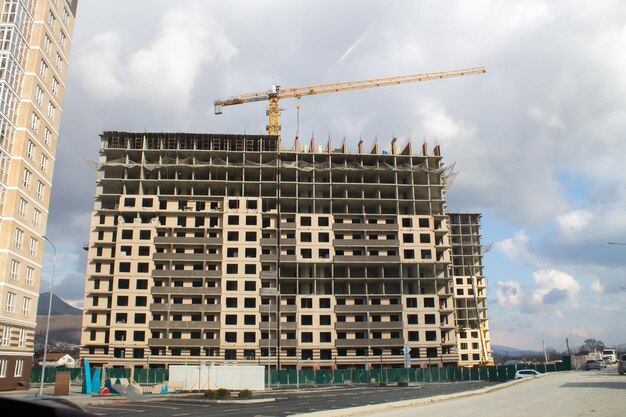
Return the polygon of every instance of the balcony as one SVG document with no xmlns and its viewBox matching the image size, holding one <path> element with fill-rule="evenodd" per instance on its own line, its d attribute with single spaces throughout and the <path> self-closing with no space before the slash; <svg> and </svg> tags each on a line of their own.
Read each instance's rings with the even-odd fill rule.
<svg viewBox="0 0 626 417">
<path fill-rule="evenodd" d="M 221 295 L 221 287 L 174 287 L 166 286 L 164 287 L 151 287 L 151 294 L 166 295 Z"/>
<path fill-rule="evenodd" d="M 167 260 L 176 261 L 182 260 L 195 261 L 222 261 L 222 254 L 191 253 L 155 253 L 152 258 L 156 261 L 169 261 Z"/>
<path fill-rule="evenodd" d="M 399 229 L 398 224 L 380 224 L 358 223 L 334 223 L 331 228 L 335 231 L 398 231 Z"/>
<path fill-rule="evenodd" d="M 281 338 L 280 343 L 281 348 L 286 347 L 296 347 L 297 345 L 297 340 L 295 339 L 282 339 Z M 259 341 L 259 346 L 262 347 L 272 347 L 276 348 L 277 340 L 275 339 L 271 339 L 268 343 L 268 339 L 262 339 L 260 340 Z M 302 344 L 300 346 L 302 349 Z M 264 358 L 267 360 L 267 357 Z"/>
<path fill-rule="evenodd" d="M 335 239 L 333 245 L 336 247 L 394 247 L 394 248 L 399 246 L 399 240 L 395 239 L 382 240 L 376 239 Z"/>
<path fill-rule="evenodd" d="M 277 243 L 277 239 L 275 238 L 261 238 L 260 240 L 260 244 L 263 245 L 276 245 Z"/>
<path fill-rule="evenodd" d="M 260 261 L 263 262 L 276 262 L 277 260 L 277 255 L 275 254 L 264 254 L 260 255 Z"/>
<path fill-rule="evenodd" d="M 399 321 L 391 322 L 384 322 L 335 322 L 335 330 L 368 330 L 366 329 L 374 330 L 397 329 L 403 329 L 403 322 Z"/>
<path fill-rule="evenodd" d="M 222 275 L 221 271 L 217 270 L 175 270 L 172 269 L 168 270 L 152 270 L 152 277 L 157 278 L 197 278 L 203 277 L 212 278 L 220 278 Z"/>
<path fill-rule="evenodd" d="M 220 347 L 220 339 L 183 339 L 149 338 L 148 343 L 149 347 L 163 347 L 167 346 L 172 347 Z"/>
<path fill-rule="evenodd" d="M 219 330 L 221 327 L 221 323 L 218 321 L 210 321 L 212 322 L 204 321 L 149 321 L 149 329 L 178 329 L 201 330 L 208 329 Z"/>
<path fill-rule="evenodd" d="M 361 255 L 353 256 L 339 256 L 335 255 L 333 259 L 335 263 L 358 263 L 362 264 L 377 263 L 387 263 L 385 264 L 394 263 L 400 263 L 400 256 L 365 256 Z"/>
<path fill-rule="evenodd" d="M 221 304 L 184 304 L 162 303 L 163 304 L 151 303 L 150 306 L 150 311 L 153 312 L 221 312 Z"/>
<path fill-rule="evenodd" d="M 362 312 L 379 313 L 389 313 L 402 312 L 404 307 L 400 304 L 393 304 L 389 305 L 335 305 L 335 313 L 358 313 Z"/>
<path fill-rule="evenodd" d="M 400 346 L 404 346 L 404 338 L 389 338 L 387 339 L 338 339 L 334 342 L 337 348 L 346 347 L 383 347 Z"/>
<path fill-rule="evenodd" d="M 162 236 L 158 236 L 154 238 L 154 245 L 165 244 L 174 244 L 197 245 L 217 245 L 222 244 L 222 238 L 191 237 Z"/>
</svg>

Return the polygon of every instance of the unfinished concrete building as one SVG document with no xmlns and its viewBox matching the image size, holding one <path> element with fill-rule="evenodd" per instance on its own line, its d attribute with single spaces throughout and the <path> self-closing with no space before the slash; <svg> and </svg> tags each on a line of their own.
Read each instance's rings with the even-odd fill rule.
<svg viewBox="0 0 626 417">
<path fill-rule="evenodd" d="M 349 153 L 345 143 L 338 149 L 318 147 L 313 140 L 310 146 L 284 150 L 277 136 L 103 132 L 95 202 L 90 236 L 82 336 L 82 356 L 98 366 L 155 367 L 196 362 L 268 364 L 273 368 L 346 368 L 376 365 L 403 367 L 405 346 L 410 348 L 410 366 L 446 366 L 460 363 L 448 215 L 445 210 L 445 181 L 447 173 L 437 146 L 430 154 L 424 144 L 419 154 L 413 154 L 410 144 L 400 151 L 394 139 L 390 152 L 381 152 L 377 145 L 367 154 L 360 143 L 358 153 Z"/>
<path fill-rule="evenodd" d="M 482 257 L 484 248 L 481 243 L 480 224 L 481 215 L 476 213 L 449 213 L 449 221 L 450 241 L 452 249 L 452 272 L 454 280 L 455 292 L 454 297 L 456 317 L 456 326 L 458 330 L 458 346 L 460 365 L 471 365 L 478 362 L 487 363 L 492 362 L 489 328 L 487 314 L 487 285 L 483 270 Z"/>
</svg>

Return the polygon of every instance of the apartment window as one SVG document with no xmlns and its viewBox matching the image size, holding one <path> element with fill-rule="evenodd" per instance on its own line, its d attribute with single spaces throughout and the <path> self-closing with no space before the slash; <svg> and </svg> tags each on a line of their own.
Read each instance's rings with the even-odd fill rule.
<svg viewBox="0 0 626 417">
<path fill-rule="evenodd" d="M 329 315 L 321 315 L 320 318 L 320 325 L 326 326 L 327 325 L 331 325 L 331 316 Z"/>
<path fill-rule="evenodd" d="M 311 259 L 312 257 L 312 250 L 310 249 L 301 249 L 301 254 L 302 258 L 307 259 Z"/>
<path fill-rule="evenodd" d="M 429 228 L 430 226 L 430 222 L 428 218 L 420 218 L 419 221 L 419 227 L 422 228 Z"/>
<path fill-rule="evenodd" d="M 38 227 L 40 226 L 41 216 L 41 212 L 37 209 L 33 209 L 33 217 L 32 222 L 33 226 Z"/>
<path fill-rule="evenodd" d="M 421 258 L 424 259 L 432 259 L 432 254 L 431 250 L 421 250 Z"/>
<path fill-rule="evenodd" d="M 48 170 L 48 158 L 47 156 L 42 154 L 41 156 L 41 160 L 39 163 L 39 167 L 43 172 L 47 172 Z"/>
<path fill-rule="evenodd" d="M 10 269 L 10 278 L 14 280 L 17 280 L 19 275 L 19 269 L 20 263 L 17 261 L 13 259 L 11 260 Z"/>
<path fill-rule="evenodd" d="M 236 308 L 237 306 L 237 298 L 226 298 L 226 307 L 229 308 Z"/>
<path fill-rule="evenodd" d="M 23 373 L 23 359 L 17 359 L 15 365 L 15 369 L 14 376 L 17 377 L 21 377 Z"/>
<path fill-rule="evenodd" d="M 45 79 L 47 75 L 48 67 L 48 66 L 44 60 L 42 59 L 40 63 L 39 74 L 42 79 Z"/>
<path fill-rule="evenodd" d="M 414 239 L 413 234 L 409 233 L 405 233 L 404 235 L 403 233 L 403 242 L 406 243 L 414 243 Z"/>
<path fill-rule="evenodd" d="M 227 257 L 231 258 L 236 257 L 238 257 L 238 249 L 236 248 L 227 248 Z"/>
<path fill-rule="evenodd" d="M 404 250 L 404 258 L 407 259 L 415 259 L 415 251 L 413 250 Z"/>
<path fill-rule="evenodd" d="M 245 291 L 255 291 L 256 289 L 256 283 L 253 281 L 246 281 L 245 284 Z"/>
<path fill-rule="evenodd" d="M 7 359 L 0 359 L 0 378 L 4 378 L 6 377 L 7 365 L 8 362 Z"/>
<path fill-rule="evenodd" d="M 407 314 L 408 324 L 411 324 L 409 325 L 419 324 L 419 319 L 417 314 L 409 314 L 408 316 Z"/>
<path fill-rule="evenodd" d="M 228 217 L 228 225 L 238 225 L 239 223 L 239 216 L 235 215 L 231 215 L 229 216 Z"/>
<path fill-rule="evenodd" d="M 10 344 L 11 327 L 7 325 L 4 325 L 3 328 L 2 339 L 1 337 L 0 344 L 2 346 L 9 346 Z"/>
<path fill-rule="evenodd" d="M 226 290 L 229 291 L 236 291 L 238 286 L 238 285 L 237 281 L 227 281 L 226 284 Z"/>
<path fill-rule="evenodd" d="M 257 236 L 256 232 L 246 232 L 245 236 L 245 240 L 248 242 L 252 242 L 256 241 L 256 236 Z"/>
<path fill-rule="evenodd" d="M 56 77 L 53 77 L 52 82 L 51 89 L 54 95 L 58 94 L 59 81 L 58 81 Z"/>
<path fill-rule="evenodd" d="M 42 88 L 38 85 L 37 84 L 35 91 L 35 101 L 39 104 L 43 103 L 42 102 L 43 96 L 44 94 Z"/>
<path fill-rule="evenodd" d="M 23 237 L 24 233 L 21 229 L 16 229 L 15 233 L 14 246 L 21 249 Z"/>
<path fill-rule="evenodd" d="M 329 224 L 329 218 L 327 217 L 319 217 L 318 220 L 318 226 L 328 226 Z"/>
<path fill-rule="evenodd" d="M 45 189 L 45 185 L 40 181 L 38 181 L 36 194 L 39 199 L 43 199 L 44 197 Z"/>
<path fill-rule="evenodd" d="M 256 248 L 246 248 L 245 251 L 245 257 L 248 258 L 255 258 L 256 256 Z"/>
<path fill-rule="evenodd" d="M 25 347 L 26 345 L 26 339 L 27 333 L 26 329 L 20 329 L 18 341 L 18 347 Z"/>
<path fill-rule="evenodd" d="M 310 232 L 303 232 L 300 234 L 300 238 L 301 242 L 310 242 L 312 241 L 312 237 Z"/>
<path fill-rule="evenodd" d="M 300 221 L 300 225 L 303 226 L 311 226 L 311 217 L 307 217 L 309 216 L 305 217 L 301 217 Z"/>
<path fill-rule="evenodd" d="M 247 325 L 256 325 L 256 316 L 254 315 L 245 315 L 244 318 L 244 324 Z"/>
<path fill-rule="evenodd" d="M 51 132 L 48 127 L 45 127 L 44 132 L 44 137 L 43 139 L 45 144 L 49 145 L 51 136 Z"/>
<path fill-rule="evenodd" d="M 30 255 L 35 256 L 36 256 L 37 247 L 37 243 L 38 243 L 36 239 L 31 237 L 29 243 L 29 251 Z"/>
<path fill-rule="evenodd" d="M 301 308 L 313 308 L 312 298 L 302 298 L 301 301 Z"/>
<path fill-rule="evenodd" d="M 253 225 L 257 225 L 257 216 L 246 216 L 246 225 L 250 225 L 249 226 Z"/>
<path fill-rule="evenodd" d="M 64 8 L 63 13 L 63 20 L 64 24 L 68 25 L 69 13 L 67 9 L 68 8 Z"/>
<path fill-rule="evenodd" d="M 64 31 L 60 31 L 59 40 L 60 43 L 62 47 L 65 47 L 66 35 Z"/>
<path fill-rule="evenodd" d="M 28 297 L 24 297 L 23 300 L 22 311 L 22 315 L 26 315 L 26 316 L 30 314 L 31 300 L 32 299 Z"/>
<path fill-rule="evenodd" d="M 51 44 L 51 40 L 49 36 L 46 34 L 44 37 L 44 39 L 43 48 L 46 53 L 49 53 Z"/>
<path fill-rule="evenodd" d="M 301 335 L 301 342 L 304 343 L 312 343 L 313 341 L 313 333 L 311 332 L 303 332 Z"/>
<path fill-rule="evenodd" d="M 312 325 L 313 323 L 313 316 L 309 315 L 302 315 L 301 318 L 301 325 Z"/>
<path fill-rule="evenodd" d="M 245 267 L 245 274 L 256 274 L 256 265 L 252 264 L 246 264 Z"/>
<path fill-rule="evenodd" d="M 407 308 L 416 308 L 418 307 L 417 298 L 407 298 L 406 300 L 406 304 Z"/>
<path fill-rule="evenodd" d="M 237 333 L 235 332 L 225 332 L 225 341 L 229 343 L 236 343 L 237 339 Z"/>
<path fill-rule="evenodd" d="M 60 54 L 57 53 L 55 61 L 55 66 L 60 72 L 62 69 L 63 59 Z"/>
<path fill-rule="evenodd" d="M 48 103 L 47 114 L 50 120 L 54 120 L 55 118 L 56 112 L 56 108 L 52 102 L 50 102 Z"/>
<path fill-rule="evenodd" d="M 226 273 L 229 274 L 237 274 L 238 272 L 238 265 L 236 264 L 227 264 L 226 267 Z"/>
<path fill-rule="evenodd" d="M 227 234 L 227 240 L 230 241 L 238 241 L 239 237 L 238 238 L 239 234 L 238 232 L 230 231 Z"/>
<path fill-rule="evenodd" d="M 48 17 L 47 21 L 50 28 L 53 28 L 54 24 L 56 19 L 51 9 L 48 14 Z"/>
<path fill-rule="evenodd" d="M 32 178 L 32 174 L 29 170 L 25 168 L 23 174 L 23 179 L 22 183 L 23 187 L 28 188 L 29 188 L 31 179 Z"/>
<path fill-rule="evenodd" d="M 34 270 L 32 267 L 28 266 L 26 268 L 26 272 L 25 283 L 28 285 L 33 285 Z"/>
<path fill-rule="evenodd" d="M 431 238 L 430 234 L 420 234 L 420 243 L 427 244 L 431 243 Z"/>
<path fill-rule="evenodd" d="M 27 202 L 22 198 L 20 198 L 18 205 L 18 214 L 20 217 L 24 217 L 26 216 L 26 212 Z"/>
<path fill-rule="evenodd" d="M 237 315 L 226 315 L 225 318 L 225 324 L 228 325 L 236 325 L 237 323 Z"/>
<path fill-rule="evenodd" d="M 319 233 L 319 242 L 329 242 L 329 233 Z"/>
<path fill-rule="evenodd" d="M 247 343 L 252 343 L 256 342 L 256 334 L 253 332 L 245 332 L 244 335 L 244 342 Z"/>
</svg>

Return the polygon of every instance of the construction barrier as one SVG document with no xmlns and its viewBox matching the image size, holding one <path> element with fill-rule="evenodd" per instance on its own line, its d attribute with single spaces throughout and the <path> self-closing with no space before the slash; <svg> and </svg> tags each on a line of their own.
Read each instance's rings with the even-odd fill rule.
<svg viewBox="0 0 626 417">
<path fill-rule="evenodd" d="M 524 369 L 534 369 L 541 373 L 564 371 L 575 369 L 575 359 L 566 355 L 561 362 L 531 365 L 516 365 L 485 367 L 449 367 L 439 368 L 435 367 L 425 368 L 400 368 L 382 369 L 374 367 L 370 370 L 360 369 L 332 369 L 311 370 L 313 369 L 271 371 L 271 385 L 324 385 L 377 383 L 418 382 L 425 383 L 473 381 L 505 382 L 513 379 L 517 370 Z M 169 373 L 167 369 L 155 369 L 135 368 L 132 374 L 132 379 L 141 384 L 156 384 L 165 382 L 169 380 Z M 54 383 L 56 379 L 56 372 L 70 372 L 73 385 L 82 383 L 83 373 L 82 368 L 46 368 L 44 383 Z M 131 378 L 131 368 L 106 368 L 105 373 L 105 378 Z M 41 367 L 33 367 L 31 374 L 31 383 L 39 382 L 41 375 Z M 267 372 L 264 379 L 267 380 Z"/>
</svg>

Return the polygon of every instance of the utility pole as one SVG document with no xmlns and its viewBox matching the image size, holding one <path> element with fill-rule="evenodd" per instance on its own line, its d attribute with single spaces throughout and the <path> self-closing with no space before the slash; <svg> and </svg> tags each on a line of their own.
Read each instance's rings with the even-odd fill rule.
<svg viewBox="0 0 626 417">
<path fill-rule="evenodd" d="M 548 361 L 547 352 L 546 352 L 544 340 L 542 340 L 542 346 L 544 354 L 545 360 L 546 365 Z"/>
<path fill-rule="evenodd" d="M 571 352 L 570 350 L 568 337 L 566 337 L 566 340 L 565 338 L 567 348 L 568 356 L 571 356 Z"/>
</svg>

